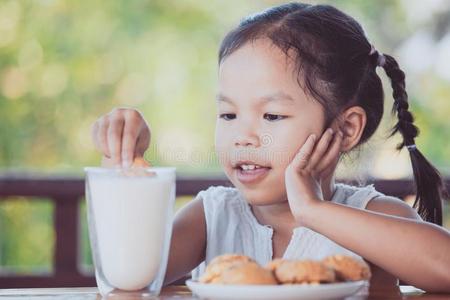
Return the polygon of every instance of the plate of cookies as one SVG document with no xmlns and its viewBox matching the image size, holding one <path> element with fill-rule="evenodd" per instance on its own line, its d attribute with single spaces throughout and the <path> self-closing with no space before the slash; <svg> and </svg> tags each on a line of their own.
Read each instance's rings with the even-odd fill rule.
<svg viewBox="0 0 450 300">
<path fill-rule="evenodd" d="M 297 260 L 277 259 L 273 260 L 263 267 L 248 256 L 233 254 L 224 254 L 213 259 L 208 265 L 203 275 L 198 280 L 187 280 L 186 283 L 193 293 L 201 298 L 214 299 L 337 299 L 353 295 L 367 285 L 371 275 L 369 266 L 362 260 L 352 256 L 338 255 L 330 256 L 320 261 L 310 260 Z"/>
</svg>

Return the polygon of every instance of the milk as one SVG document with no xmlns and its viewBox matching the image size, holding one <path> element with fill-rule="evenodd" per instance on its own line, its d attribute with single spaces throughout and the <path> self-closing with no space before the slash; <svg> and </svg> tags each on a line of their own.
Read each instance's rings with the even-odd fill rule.
<svg viewBox="0 0 450 300">
<path fill-rule="evenodd" d="M 122 176 L 119 172 L 112 176 L 98 175 L 89 176 L 89 184 L 90 202 L 93 220 L 92 224 L 95 231 L 97 258 L 97 264 L 108 284 L 122 290 L 130 291 L 143 289 L 151 284 L 160 269 L 162 261 L 167 261 L 167 253 L 168 249 L 164 249 L 171 234 L 172 210 L 175 192 L 174 187 L 174 178 L 169 176 Z"/>
</svg>

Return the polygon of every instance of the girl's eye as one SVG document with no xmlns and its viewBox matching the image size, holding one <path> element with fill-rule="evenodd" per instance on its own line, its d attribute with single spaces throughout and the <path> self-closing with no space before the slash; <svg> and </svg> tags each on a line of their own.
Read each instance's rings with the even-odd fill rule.
<svg viewBox="0 0 450 300">
<path fill-rule="evenodd" d="M 236 118 L 236 115 L 231 113 L 224 113 L 226 114 L 221 114 L 220 113 L 219 118 L 221 118 L 227 121 L 231 120 Z"/>
<path fill-rule="evenodd" d="M 281 120 L 286 118 L 287 116 L 272 114 L 267 113 L 265 114 L 264 115 L 264 119 L 268 120 L 269 121 L 276 121 Z"/>
</svg>

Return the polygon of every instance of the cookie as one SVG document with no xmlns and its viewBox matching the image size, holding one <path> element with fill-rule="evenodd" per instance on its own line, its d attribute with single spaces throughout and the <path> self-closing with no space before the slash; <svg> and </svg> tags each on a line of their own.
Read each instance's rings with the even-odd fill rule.
<svg viewBox="0 0 450 300">
<path fill-rule="evenodd" d="M 309 260 L 275 260 L 268 264 L 267 268 L 272 269 L 278 281 L 283 284 L 312 284 L 329 283 L 335 281 L 335 275 L 334 270 L 321 262 Z"/>
<path fill-rule="evenodd" d="M 265 267 L 267 269 L 273 272 L 274 272 L 279 265 L 286 260 L 279 258 L 277 258 L 273 260 L 268 263 Z"/>
<path fill-rule="evenodd" d="M 341 281 L 351 281 L 366 280 L 370 279 L 371 275 L 370 266 L 369 268 L 368 264 L 361 259 L 354 257 L 339 254 L 327 257 L 323 261 L 324 264 L 334 269 L 337 279 Z"/>
<path fill-rule="evenodd" d="M 151 166 L 144 158 L 140 157 L 136 157 L 133 162 L 133 163 L 130 168 L 125 168 L 121 169 L 121 175 L 125 176 L 126 177 L 152 177 L 156 176 L 156 173 L 148 170 Z"/>
<path fill-rule="evenodd" d="M 262 267 L 255 262 L 242 262 L 244 263 L 237 264 L 223 271 L 221 275 L 217 277 L 214 283 L 226 284 L 235 285 L 277 285 L 278 283 L 272 272 Z"/>
<path fill-rule="evenodd" d="M 220 275 L 221 277 L 222 272 L 229 268 L 242 263 L 250 262 L 254 262 L 250 257 L 242 255 L 230 254 L 225 254 L 216 257 L 209 263 L 205 270 L 205 272 L 199 279 L 200 282 L 207 283 L 215 283 L 218 279 Z"/>
<path fill-rule="evenodd" d="M 132 165 L 132 167 L 137 167 L 146 168 L 150 167 L 150 164 L 142 157 L 136 157 L 133 162 Z"/>
</svg>

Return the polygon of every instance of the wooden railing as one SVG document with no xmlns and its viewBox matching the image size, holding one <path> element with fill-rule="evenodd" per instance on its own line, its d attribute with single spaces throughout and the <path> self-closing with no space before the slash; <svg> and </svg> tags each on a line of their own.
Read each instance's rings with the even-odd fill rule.
<svg viewBox="0 0 450 300">
<path fill-rule="evenodd" d="M 49 275 L 30 275 L 26 276 L 12 275 L 0 276 L 0 288 L 41 287 L 63 287 L 96 286 L 94 274 L 83 274 L 80 269 L 78 260 L 79 256 L 79 203 L 84 195 L 84 179 L 77 177 L 22 175 L 5 174 L 0 176 L 0 201 L 12 196 L 37 197 L 44 197 L 50 199 L 54 205 L 54 225 L 56 237 L 55 248 L 53 259 L 53 273 Z M 201 190 L 214 185 L 231 185 L 227 179 L 219 177 L 212 178 L 208 177 L 190 178 L 177 178 L 177 196 L 195 195 Z M 369 183 L 374 183 L 376 189 L 386 194 L 402 198 L 412 194 L 413 190 L 412 182 L 408 180 L 374 180 Z M 450 179 L 446 179 L 447 191 L 450 186 Z"/>
</svg>

